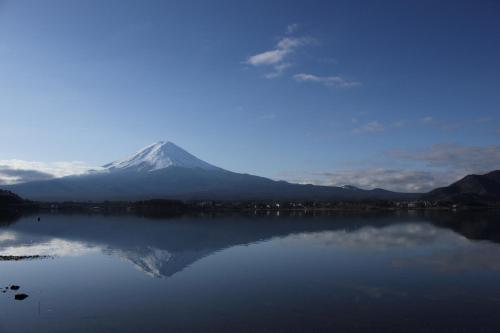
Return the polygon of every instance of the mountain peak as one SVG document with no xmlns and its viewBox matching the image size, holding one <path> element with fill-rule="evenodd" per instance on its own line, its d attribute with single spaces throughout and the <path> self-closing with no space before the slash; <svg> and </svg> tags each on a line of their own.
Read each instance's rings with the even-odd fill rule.
<svg viewBox="0 0 500 333">
<path fill-rule="evenodd" d="M 141 149 L 132 155 L 105 165 L 102 167 L 110 171 L 125 171 L 148 172 L 163 169 L 170 167 L 199 168 L 209 170 L 215 170 L 219 168 L 212 165 L 199 159 L 173 143 L 169 141 L 159 141 Z"/>
</svg>

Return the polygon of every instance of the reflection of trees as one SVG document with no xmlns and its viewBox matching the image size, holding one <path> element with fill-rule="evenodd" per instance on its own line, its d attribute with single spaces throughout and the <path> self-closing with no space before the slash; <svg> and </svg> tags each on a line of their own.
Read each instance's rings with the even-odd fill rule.
<svg viewBox="0 0 500 333">
<path fill-rule="evenodd" d="M 468 211 L 446 212 L 433 212 L 431 211 L 425 212 L 425 218 L 435 225 L 441 227 L 450 229 L 472 240 L 487 240 L 500 243 L 500 211 L 496 210 L 485 210 L 483 211 Z"/>
<path fill-rule="evenodd" d="M 4 226 L 8 226 L 13 224 L 17 222 L 22 216 L 22 214 L 17 212 L 11 212 L 1 211 L 0 209 L 0 227 Z"/>
<path fill-rule="evenodd" d="M 340 231 L 338 242 L 345 241 L 360 229 L 371 232 L 378 236 L 397 237 L 391 234 L 386 235 L 387 231 L 398 231 L 399 229 L 388 229 L 384 227 L 405 224 L 425 223 L 430 228 L 429 223 L 437 227 L 451 230 L 472 240 L 489 240 L 500 243 L 500 235 L 499 212 L 484 211 L 480 212 L 439 212 L 427 211 L 405 212 L 348 212 L 308 215 L 302 215 L 282 213 L 278 216 L 275 211 L 263 216 L 254 216 L 250 214 L 217 214 L 194 217 L 188 216 L 173 218 L 147 218 L 128 215 L 44 215 L 41 222 L 30 223 L 30 217 L 15 225 L 17 216 L 4 219 L 0 223 L 15 234 L 15 239 L 5 241 L 4 246 L 20 247 L 41 244 L 49 244 L 54 239 L 63 240 L 76 246 L 101 249 L 107 253 L 117 255 L 127 259 L 152 276 L 163 277 L 171 276 L 204 257 L 223 249 L 244 244 L 249 244 L 299 233 L 313 233 L 325 231 Z"/>
</svg>

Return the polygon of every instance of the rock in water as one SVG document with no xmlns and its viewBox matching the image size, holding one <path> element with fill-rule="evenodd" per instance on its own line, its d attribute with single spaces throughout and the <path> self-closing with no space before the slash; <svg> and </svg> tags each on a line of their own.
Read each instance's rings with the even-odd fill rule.
<svg viewBox="0 0 500 333">
<path fill-rule="evenodd" d="M 15 296 L 15 300 L 23 300 L 27 298 L 28 296 L 29 295 L 22 293 L 17 294 Z"/>
<path fill-rule="evenodd" d="M 15 285 L 11 285 L 10 288 L 12 290 L 18 290 L 21 288 L 19 286 Z"/>
</svg>

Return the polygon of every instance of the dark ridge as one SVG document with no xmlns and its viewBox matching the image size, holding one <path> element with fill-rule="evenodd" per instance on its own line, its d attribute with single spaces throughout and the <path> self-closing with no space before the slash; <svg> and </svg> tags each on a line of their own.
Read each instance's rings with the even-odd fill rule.
<svg viewBox="0 0 500 333">
<path fill-rule="evenodd" d="M 10 205 L 21 204 L 25 202 L 21 197 L 14 193 L 10 191 L 0 189 L 0 207 Z"/>
<path fill-rule="evenodd" d="M 500 202 L 500 170 L 496 170 L 483 175 L 469 175 L 454 183 L 446 187 L 437 188 L 423 196 L 423 199 L 427 200 L 462 203 L 473 205 L 486 205 Z"/>
</svg>

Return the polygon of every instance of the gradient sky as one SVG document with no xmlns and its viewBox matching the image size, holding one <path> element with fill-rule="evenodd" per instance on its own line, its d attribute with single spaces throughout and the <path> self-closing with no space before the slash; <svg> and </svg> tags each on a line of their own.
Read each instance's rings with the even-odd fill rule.
<svg viewBox="0 0 500 333">
<path fill-rule="evenodd" d="M 500 1 L 132 1 L 72 0 L 51 1 L 0 0 L 0 178 L 31 169 L 61 175 L 115 160 L 155 141 L 170 140 L 202 159 L 226 169 L 293 181 L 335 185 L 349 183 L 367 188 L 380 186 L 395 190 L 421 191 L 440 185 L 472 172 L 483 172 L 500 167 Z"/>
</svg>

